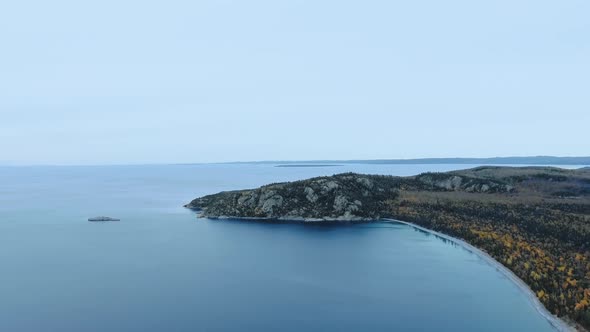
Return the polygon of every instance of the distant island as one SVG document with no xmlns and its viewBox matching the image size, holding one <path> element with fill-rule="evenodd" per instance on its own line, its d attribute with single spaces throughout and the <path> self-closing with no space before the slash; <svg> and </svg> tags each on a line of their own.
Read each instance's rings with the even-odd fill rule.
<svg viewBox="0 0 590 332">
<path fill-rule="evenodd" d="M 290 165 L 305 164 L 309 165 L 318 164 L 335 164 L 339 165 L 346 164 L 398 164 L 402 165 L 407 164 L 453 164 L 476 165 L 590 165 L 590 157 L 567 157 L 545 156 L 514 156 L 512 157 L 471 158 L 425 158 L 403 159 L 386 159 L 360 160 L 324 160 L 290 161 L 270 161 L 248 162 L 234 162 L 237 164 L 273 164 Z"/>
<path fill-rule="evenodd" d="M 407 177 L 368 175 L 348 173 L 293 182 L 271 184 L 255 189 L 224 192 L 195 199 L 185 206 L 198 211 L 200 217 L 257 220 L 313 222 L 364 222 L 386 218 L 401 220 L 463 240 L 487 253 L 525 282 L 550 312 L 571 322 L 577 323 L 579 328 L 590 328 L 590 167 L 571 170 L 549 167 L 510 167 L 486 166 L 466 170 L 438 173 L 428 173 Z"/>
</svg>

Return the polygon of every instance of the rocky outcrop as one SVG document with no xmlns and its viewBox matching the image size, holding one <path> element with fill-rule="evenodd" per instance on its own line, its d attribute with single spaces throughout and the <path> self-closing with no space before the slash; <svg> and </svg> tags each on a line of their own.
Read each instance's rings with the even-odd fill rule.
<svg viewBox="0 0 590 332">
<path fill-rule="evenodd" d="M 289 183 L 274 184 L 251 190 L 225 192 L 196 199 L 186 206 L 201 211 L 201 215 L 209 218 L 238 217 L 247 217 L 289 220 L 314 221 L 357 221 L 372 220 L 380 217 L 383 202 L 396 197 L 399 186 L 397 178 L 380 176 L 352 174 L 348 173 L 327 177 L 323 177 Z"/>
<path fill-rule="evenodd" d="M 454 174 L 444 173 L 425 173 L 415 177 L 424 189 L 431 190 L 464 191 L 474 193 L 501 193 L 510 192 L 514 190 L 513 186 L 503 181 L 497 180 L 477 178 Z"/>
</svg>

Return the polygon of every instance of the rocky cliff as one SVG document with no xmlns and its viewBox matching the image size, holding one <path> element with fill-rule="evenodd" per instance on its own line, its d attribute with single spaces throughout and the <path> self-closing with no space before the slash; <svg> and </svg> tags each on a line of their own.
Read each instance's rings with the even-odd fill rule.
<svg viewBox="0 0 590 332">
<path fill-rule="evenodd" d="M 298 220 L 303 221 L 360 221 L 378 218 L 384 201 L 390 198 L 396 197 L 399 186 L 394 178 L 378 176 L 351 174 L 342 174 L 329 177 L 323 177 L 289 183 L 271 184 L 257 189 L 225 192 L 196 199 L 186 206 L 200 211 L 202 216 L 211 218 L 228 217 L 236 217 Z"/>
</svg>

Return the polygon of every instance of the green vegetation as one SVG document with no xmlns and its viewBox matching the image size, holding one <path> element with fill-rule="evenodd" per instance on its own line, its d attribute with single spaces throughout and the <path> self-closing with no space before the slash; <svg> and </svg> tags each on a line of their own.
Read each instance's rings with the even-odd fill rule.
<svg viewBox="0 0 590 332">
<path fill-rule="evenodd" d="M 590 169 L 569 170 L 545 167 L 479 167 L 473 169 L 443 173 L 427 173 L 412 177 L 362 175 L 349 173 L 294 182 L 268 185 L 257 189 L 220 193 L 195 200 L 186 206 L 201 211 L 203 217 L 253 217 L 270 219 L 360 221 L 389 217 L 414 223 L 464 240 L 488 253 L 511 270 L 530 286 L 542 303 L 554 314 L 574 321 L 586 328 L 590 328 Z"/>
</svg>

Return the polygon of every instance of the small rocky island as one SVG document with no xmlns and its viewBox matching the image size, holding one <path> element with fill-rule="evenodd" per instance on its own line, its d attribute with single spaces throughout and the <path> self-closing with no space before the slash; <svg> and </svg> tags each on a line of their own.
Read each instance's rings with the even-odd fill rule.
<svg viewBox="0 0 590 332">
<path fill-rule="evenodd" d="M 590 168 L 571 170 L 548 167 L 486 167 L 442 173 L 428 173 L 407 177 L 368 175 L 348 173 L 293 182 L 271 184 L 255 189 L 224 192 L 195 199 L 185 207 L 198 211 L 200 217 L 216 219 L 222 218 L 312 222 L 362 222 L 385 218 L 391 218 L 411 222 L 420 226 L 462 239 L 486 252 L 513 272 L 529 286 L 549 311 L 576 324 L 581 329 L 590 327 Z"/>
<path fill-rule="evenodd" d="M 88 221 L 93 222 L 99 222 L 116 221 L 120 221 L 120 219 L 116 218 L 109 217 L 103 216 L 100 216 L 96 217 L 88 218 Z"/>
</svg>

